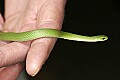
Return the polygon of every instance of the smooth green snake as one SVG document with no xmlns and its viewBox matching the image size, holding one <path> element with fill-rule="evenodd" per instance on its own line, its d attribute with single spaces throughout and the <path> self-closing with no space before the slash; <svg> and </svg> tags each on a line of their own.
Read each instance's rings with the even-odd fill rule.
<svg viewBox="0 0 120 80">
<path fill-rule="evenodd" d="M 9 41 L 27 41 L 39 38 L 48 37 L 61 38 L 69 40 L 79 41 L 90 42 L 104 41 L 108 39 L 108 37 L 104 35 L 91 36 L 87 36 L 79 35 L 67 32 L 65 32 L 58 30 L 47 28 L 42 28 L 44 29 L 40 29 L 31 31 L 16 33 L 12 32 L 0 32 L 0 40 Z"/>
</svg>

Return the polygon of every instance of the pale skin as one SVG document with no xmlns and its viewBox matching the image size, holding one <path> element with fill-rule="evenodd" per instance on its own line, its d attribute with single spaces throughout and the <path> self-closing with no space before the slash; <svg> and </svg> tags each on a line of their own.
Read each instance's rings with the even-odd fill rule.
<svg viewBox="0 0 120 80">
<path fill-rule="evenodd" d="M 3 19 L 1 15 L 0 16 L 0 30 L 7 32 L 22 32 L 27 31 L 44 28 L 51 28 L 60 30 L 61 29 L 64 16 L 64 9 L 66 2 L 66 0 L 5 0 L 5 17 L 4 15 L 5 21 Z M 14 80 L 17 78 L 24 66 L 26 66 L 26 70 L 29 75 L 34 76 L 38 73 L 49 56 L 50 53 L 56 41 L 56 39 L 52 38 L 41 38 L 43 39 L 38 39 L 33 41 L 23 42 L 6 42 L 0 41 L 0 68 L 1 66 L 0 73 L 0 78 L 4 79 L 2 80 L 7 80 L 8 78 L 12 80 Z M 24 63 L 26 60 L 26 65 L 24 65 Z M 6 75 L 7 73 L 7 77 Z M 7 66 L 9 67 L 6 67 Z"/>
</svg>

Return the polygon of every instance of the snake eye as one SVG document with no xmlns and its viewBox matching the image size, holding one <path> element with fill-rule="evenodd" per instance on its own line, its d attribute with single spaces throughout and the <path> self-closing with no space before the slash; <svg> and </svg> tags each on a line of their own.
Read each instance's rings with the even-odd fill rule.
<svg viewBox="0 0 120 80">
<path fill-rule="evenodd" d="M 102 37 L 102 40 L 106 40 L 106 38 L 104 37 Z"/>
</svg>

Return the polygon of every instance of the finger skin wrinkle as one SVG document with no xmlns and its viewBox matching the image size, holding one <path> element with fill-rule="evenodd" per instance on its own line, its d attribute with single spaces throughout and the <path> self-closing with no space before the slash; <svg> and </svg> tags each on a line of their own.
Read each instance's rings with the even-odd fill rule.
<svg viewBox="0 0 120 80">
<path fill-rule="evenodd" d="M 4 64 L 6 56 L 4 52 L 0 50 L 0 68 L 4 66 Z"/>
<path fill-rule="evenodd" d="M 37 44 L 40 44 L 41 43 L 47 46 L 54 46 L 52 44 L 56 42 L 57 39 L 53 38 L 40 38 L 42 39 L 38 39 L 32 42 L 31 47 Z"/>
<path fill-rule="evenodd" d="M 0 67 L 6 66 L 20 62 L 24 61 L 26 57 L 29 47 L 21 43 L 17 42 L 13 42 L 13 43 L 8 44 L 2 47 L 0 47 L 0 63 L 1 61 Z"/>
<path fill-rule="evenodd" d="M 9 5 L 7 6 L 5 6 L 5 19 L 6 19 L 10 16 L 16 13 L 17 12 L 18 12 L 25 9 L 25 7 L 26 7 L 29 0 L 14 0 L 8 1 L 10 0 L 5 0 L 5 5 Z M 19 4 L 19 5 L 18 6 L 18 4 Z M 12 9 L 12 10 L 11 11 L 11 9 Z"/>
<path fill-rule="evenodd" d="M 60 10 L 61 6 L 61 5 L 57 3 L 53 0 L 48 0 L 47 2 L 46 0 L 46 4 L 45 2 L 40 9 L 38 11 L 37 24 L 38 22 L 37 27 L 41 27 L 43 25 L 47 23 L 48 24 L 53 24 L 58 26 L 56 27 L 62 26 L 60 25 L 63 21 L 63 17 L 64 9 L 63 8 L 61 9 Z M 60 5 L 59 7 L 57 6 Z M 46 9 L 48 10 L 45 10 Z"/>
<path fill-rule="evenodd" d="M 1 47 L 7 44 L 7 42 L 1 41 L 0 42 L 0 47 Z"/>
<path fill-rule="evenodd" d="M 51 21 L 44 21 L 44 22 L 38 25 L 37 24 L 37 29 L 46 28 L 48 28 L 60 30 L 62 28 L 62 24 Z"/>
<path fill-rule="evenodd" d="M 20 73 L 23 68 L 23 65 L 20 63 L 7 67 L 3 67 L 5 68 L 0 69 L 0 79 L 5 80 L 16 80 Z M 7 72 L 7 77 L 6 75 Z"/>
<path fill-rule="evenodd" d="M 18 27 L 18 23 L 16 27 L 16 24 L 13 23 L 16 23 L 19 21 L 19 17 L 20 18 L 22 13 L 20 12 L 18 12 L 16 13 L 12 16 L 8 16 L 10 17 L 7 19 L 6 19 L 3 29 L 3 31 L 8 32 L 9 31 L 10 32 L 14 32 L 12 31 L 17 32 L 18 31 L 20 27 Z M 17 31 L 15 31 L 16 29 L 17 26 Z M 14 21 L 15 22 L 13 22 L 13 21 Z"/>
</svg>

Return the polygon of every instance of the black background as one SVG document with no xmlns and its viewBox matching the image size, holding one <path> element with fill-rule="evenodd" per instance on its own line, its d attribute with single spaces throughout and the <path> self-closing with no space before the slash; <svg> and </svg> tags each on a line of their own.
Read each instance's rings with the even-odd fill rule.
<svg viewBox="0 0 120 80">
<path fill-rule="evenodd" d="M 62 31 L 63 30 L 64 31 L 85 35 L 89 35 L 104 34 L 108 36 L 109 38 L 108 40 L 104 42 L 92 43 L 78 42 L 59 39 L 58 40 L 49 58 L 37 76 L 33 78 L 29 77 L 30 80 L 79 80 L 120 80 L 120 50 L 120 46 L 119 42 L 120 42 L 119 34 L 120 28 L 119 30 L 120 22 L 120 5 L 118 0 L 72 0 L 68 0 L 66 7 L 65 14 L 65 18 Z M 3 9 L 0 10 L 3 11 Z"/>
</svg>

